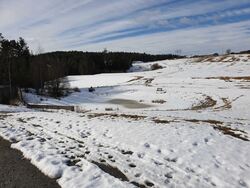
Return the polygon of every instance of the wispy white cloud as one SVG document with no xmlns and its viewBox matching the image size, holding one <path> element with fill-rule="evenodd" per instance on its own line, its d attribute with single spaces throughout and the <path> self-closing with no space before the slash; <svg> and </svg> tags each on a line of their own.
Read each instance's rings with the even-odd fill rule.
<svg viewBox="0 0 250 188">
<path fill-rule="evenodd" d="M 189 0 L 185 1 L 171 0 L 135 0 L 131 1 L 125 0 L 47 0 L 40 1 L 36 0 L 0 0 L 0 30 L 6 37 L 15 38 L 21 36 L 25 38 L 34 51 L 40 43 L 46 51 L 61 50 L 101 50 L 105 47 L 114 50 L 139 51 L 144 51 L 154 53 L 163 53 L 172 52 L 177 49 L 183 49 L 184 52 L 189 53 L 196 51 L 201 53 L 224 50 L 229 47 L 236 50 L 240 50 L 244 48 L 250 48 L 247 42 L 250 37 L 249 31 L 250 23 L 250 4 L 249 0 Z"/>
<path fill-rule="evenodd" d="M 236 50 L 240 50 L 249 49 L 250 39 L 249 35 L 250 27 L 250 21 L 243 21 L 243 22 L 221 25 L 223 26 L 214 26 L 202 28 L 195 28 L 168 32 L 158 33 L 141 36 L 132 37 L 113 41 L 109 41 L 101 43 L 88 45 L 84 48 L 90 51 L 93 50 L 93 51 L 107 47 L 108 47 L 112 50 L 129 51 L 133 50 L 141 52 L 162 53 L 174 52 L 175 50 L 180 49 L 186 54 L 192 54 L 213 53 L 218 52 L 222 53 L 228 48 Z"/>
</svg>

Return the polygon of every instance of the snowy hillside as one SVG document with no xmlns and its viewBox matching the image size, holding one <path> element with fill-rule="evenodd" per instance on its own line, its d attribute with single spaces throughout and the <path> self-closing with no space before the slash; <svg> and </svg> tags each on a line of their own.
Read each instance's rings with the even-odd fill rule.
<svg viewBox="0 0 250 188">
<path fill-rule="evenodd" d="M 58 178 L 59 184 L 63 187 L 202 187 L 250 187 L 250 110 L 250 55 L 231 55 L 225 56 L 190 59 L 169 60 L 150 63 L 137 63 L 126 73 L 104 74 L 68 77 L 71 87 L 78 87 L 81 92 L 76 92 L 60 100 L 38 96 L 30 93 L 24 93 L 24 97 L 28 103 L 40 104 L 73 105 L 77 107 L 77 112 L 49 110 L 42 111 L 19 108 L 12 113 L 0 113 L 0 136 L 13 141 L 12 147 L 21 150 L 27 158 L 43 172 L 53 178 Z M 151 66 L 157 63 L 163 68 L 151 71 Z M 11 107 L 0 106 L 0 111 L 12 111 Z M 95 87 L 95 92 L 91 93 L 87 91 L 90 86 Z"/>
</svg>

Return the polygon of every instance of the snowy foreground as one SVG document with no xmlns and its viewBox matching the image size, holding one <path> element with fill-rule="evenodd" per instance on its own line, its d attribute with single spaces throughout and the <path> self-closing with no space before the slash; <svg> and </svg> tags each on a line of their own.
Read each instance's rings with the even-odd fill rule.
<svg viewBox="0 0 250 188">
<path fill-rule="evenodd" d="M 43 111 L 0 106 L 0 136 L 12 141 L 12 147 L 22 151 L 24 155 L 28 159 L 44 173 L 53 178 L 57 178 L 58 183 L 63 187 L 179 187 L 250 187 L 250 63 L 250 55 L 236 55 L 232 56 L 201 59 L 187 59 L 156 62 L 164 68 L 150 72 L 150 66 L 155 63 L 135 64 L 129 73 L 117 74 L 104 74 L 88 76 L 69 76 L 71 86 L 80 88 L 81 92 L 72 93 L 71 95 L 60 100 L 39 97 L 31 94 L 25 94 L 25 98 L 31 103 L 35 103 L 78 106 L 76 112 L 49 110 Z M 92 93 L 87 92 L 90 86 L 96 87 L 96 91 Z"/>
</svg>

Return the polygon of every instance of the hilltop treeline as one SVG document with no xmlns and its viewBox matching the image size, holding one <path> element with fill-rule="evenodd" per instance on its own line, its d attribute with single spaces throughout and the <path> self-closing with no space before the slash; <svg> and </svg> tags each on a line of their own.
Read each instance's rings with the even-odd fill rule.
<svg viewBox="0 0 250 188">
<path fill-rule="evenodd" d="M 161 60 L 169 59 L 180 58 L 179 56 L 170 54 L 168 55 L 153 55 L 142 53 L 118 52 L 109 52 L 105 50 L 102 52 L 81 52 L 77 51 L 61 52 L 53 52 L 39 55 L 32 58 L 39 59 L 46 63 L 52 64 L 56 62 L 60 62 L 60 63 L 65 69 L 65 75 L 79 75 L 90 74 L 105 73 L 124 72 L 128 70 L 132 66 L 132 62 L 136 61 L 140 61 L 147 62 Z"/>
<path fill-rule="evenodd" d="M 34 88 L 38 91 L 44 88 L 46 82 L 69 75 L 80 75 L 113 72 L 124 72 L 130 68 L 133 61 L 141 61 L 145 62 L 168 59 L 179 58 L 177 55 L 151 55 L 143 53 L 112 52 L 105 50 L 102 52 L 80 52 L 76 51 L 62 52 L 53 52 L 36 55 L 32 55 L 27 44 L 24 39 L 20 38 L 17 40 L 7 40 L 0 33 L 0 85 L 11 85 L 11 87 Z"/>
</svg>

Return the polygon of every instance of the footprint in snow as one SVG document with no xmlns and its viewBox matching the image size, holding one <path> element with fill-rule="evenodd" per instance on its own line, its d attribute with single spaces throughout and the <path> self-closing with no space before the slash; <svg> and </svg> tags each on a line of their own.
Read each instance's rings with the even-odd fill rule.
<svg viewBox="0 0 250 188">
<path fill-rule="evenodd" d="M 159 161 L 152 159 L 153 163 L 157 166 L 159 166 L 163 165 L 163 163 Z"/>
<path fill-rule="evenodd" d="M 169 162 L 173 162 L 176 163 L 178 159 L 177 157 L 171 157 L 173 158 L 165 157 L 164 159 Z"/>
<path fill-rule="evenodd" d="M 237 182 L 241 185 L 240 186 L 244 187 L 248 187 L 245 181 L 241 179 Z"/>
<path fill-rule="evenodd" d="M 209 142 L 209 139 L 208 138 L 204 138 L 204 142 L 207 143 Z"/>
<path fill-rule="evenodd" d="M 192 145 L 196 147 L 197 145 L 198 147 L 198 143 L 196 142 L 195 141 Z"/>
<path fill-rule="evenodd" d="M 173 173 L 171 172 L 167 173 L 164 175 L 164 176 L 169 179 L 172 179 L 173 177 Z"/>
<path fill-rule="evenodd" d="M 90 134 L 87 132 L 88 133 L 82 132 L 81 131 L 80 136 L 83 138 L 87 138 Z"/>
<path fill-rule="evenodd" d="M 129 163 L 129 167 L 134 168 L 137 166 L 133 163 L 131 163 L 130 165 Z"/>
<path fill-rule="evenodd" d="M 137 179 L 139 177 L 143 174 L 140 173 L 138 173 L 134 175 Z"/>
<path fill-rule="evenodd" d="M 186 166 L 186 170 L 185 168 L 186 172 L 191 173 L 195 173 L 195 170 L 191 169 L 193 168 L 187 167 Z"/>
<path fill-rule="evenodd" d="M 150 148 L 150 144 L 146 143 L 144 145 L 145 148 Z"/>
<path fill-rule="evenodd" d="M 143 159 L 145 155 L 145 153 L 139 153 L 137 154 L 138 158 Z"/>
<path fill-rule="evenodd" d="M 153 187 L 154 185 L 155 184 L 149 181 L 147 179 L 144 183 L 149 187 Z"/>
</svg>

